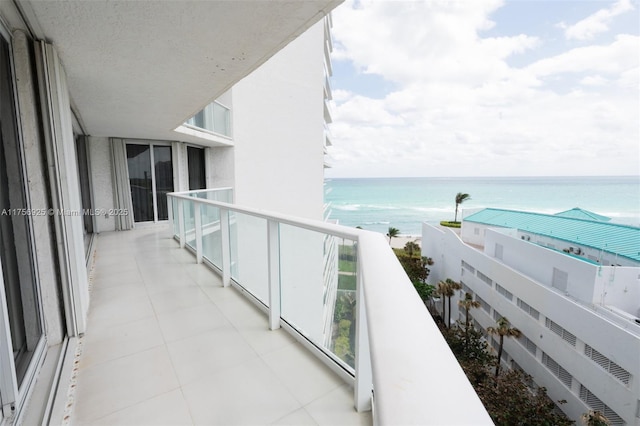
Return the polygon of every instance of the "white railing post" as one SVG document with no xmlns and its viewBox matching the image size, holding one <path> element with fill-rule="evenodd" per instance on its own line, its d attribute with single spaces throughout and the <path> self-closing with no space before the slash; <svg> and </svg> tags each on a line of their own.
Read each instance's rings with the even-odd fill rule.
<svg viewBox="0 0 640 426">
<path fill-rule="evenodd" d="M 268 263 L 269 295 L 269 329 L 274 330 L 280 328 L 281 305 L 280 280 L 280 251 L 279 228 L 279 223 L 268 219 L 267 224 Z"/>
<path fill-rule="evenodd" d="M 203 235 L 201 215 L 201 204 L 195 201 L 194 202 L 194 217 L 195 235 L 196 257 L 196 261 L 198 264 L 202 263 L 202 256 L 203 258 L 202 249 L 202 239 Z"/>
<path fill-rule="evenodd" d="M 221 246 L 222 262 L 222 279 L 223 287 L 229 287 L 231 280 L 231 260 L 230 237 L 230 230 L 229 211 L 228 209 L 220 208 L 219 212 L 220 214 Z"/>
<path fill-rule="evenodd" d="M 363 286 L 364 282 L 360 260 L 357 264 L 356 308 L 356 336 L 355 361 L 354 406 L 358 412 L 368 411 L 372 409 L 373 386 L 373 382 L 371 361 L 365 299 Z"/>
<path fill-rule="evenodd" d="M 178 198 L 177 202 L 179 227 L 179 234 L 180 248 L 184 248 L 186 243 L 185 226 L 184 204 L 184 200 Z"/>
</svg>

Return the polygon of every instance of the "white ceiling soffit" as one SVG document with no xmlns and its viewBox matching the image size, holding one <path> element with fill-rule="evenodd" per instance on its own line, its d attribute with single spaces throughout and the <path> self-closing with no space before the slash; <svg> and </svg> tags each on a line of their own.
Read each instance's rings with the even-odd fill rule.
<svg viewBox="0 0 640 426">
<path fill-rule="evenodd" d="M 66 72 L 72 101 L 80 115 L 86 132 L 95 136 L 202 141 L 197 138 L 178 134 L 173 130 L 256 68 L 344 0 L 242 1 L 97 1 L 73 0 L 69 1 L 21 1 L 20 5 L 28 19 L 36 34 L 55 44 Z"/>
</svg>

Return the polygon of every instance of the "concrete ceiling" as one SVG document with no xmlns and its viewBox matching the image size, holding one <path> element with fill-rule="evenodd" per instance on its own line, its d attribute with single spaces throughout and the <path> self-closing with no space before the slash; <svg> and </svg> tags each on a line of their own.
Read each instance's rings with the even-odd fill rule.
<svg viewBox="0 0 640 426">
<path fill-rule="evenodd" d="M 18 2 L 36 36 L 51 42 L 55 45 L 66 72 L 72 101 L 86 132 L 91 135 L 193 141 L 202 141 L 197 138 L 176 133 L 174 129 L 228 89 L 320 19 L 344 0 L 240 1 L 109 1 L 104 0 L 24 1 Z"/>
</svg>

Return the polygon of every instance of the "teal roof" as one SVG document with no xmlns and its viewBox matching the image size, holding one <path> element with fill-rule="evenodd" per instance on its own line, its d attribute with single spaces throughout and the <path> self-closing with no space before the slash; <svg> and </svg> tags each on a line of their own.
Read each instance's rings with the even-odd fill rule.
<svg viewBox="0 0 640 426">
<path fill-rule="evenodd" d="M 611 220 L 611 218 L 606 216 L 601 215 L 585 210 L 576 207 L 576 208 L 561 212 L 555 214 L 555 216 L 559 216 L 577 219 L 591 220 L 607 222 Z"/>
<path fill-rule="evenodd" d="M 487 208 L 463 218 L 465 222 L 474 222 L 499 227 L 512 228 L 531 233 L 545 236 L 612 253 L 640 262 L 640 228 L 631 226 L 601 221 L 580 219 L 569 217 L 530 212 Z"/>
</svg>

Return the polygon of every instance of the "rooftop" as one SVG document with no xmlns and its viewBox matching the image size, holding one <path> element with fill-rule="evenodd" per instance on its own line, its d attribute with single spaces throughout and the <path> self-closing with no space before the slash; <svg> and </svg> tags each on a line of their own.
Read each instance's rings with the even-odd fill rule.
<svg viewBox="0 0 640 426">
<path fill-rule="evenodd" d="M 269 331 L 267 316 L 233 287 L 223 288 L 219 276 L 202 264 L 196 264 L 193 255 L 180 247 L 171 237 L 168 226 L 155 226 L 132 231 L 100 233 L 91 277 L 92 295 L 87 332 L 81 341 L 82 352 L 79 359 L 71 423 L 80 424 L 254 424 L 362 425 L 371 424 L 371 412 L 357 413 L 354 408 L 352 388 L 282 329 Z"/>
<path fill-rule="evenodd" d="M 501 227 L 518 229 L 522 231 L 553 238 L 611 253 L 636 261 L 640 263 L 640 228 L 631 226 L 607 222 L 600 220 L 587 220 L 574 217 L 568 217 L 564 214 L 556 215 L 491 208 L 487 208 L 463 218 L 465 222 L 472 222 Z"/>
</svg>

